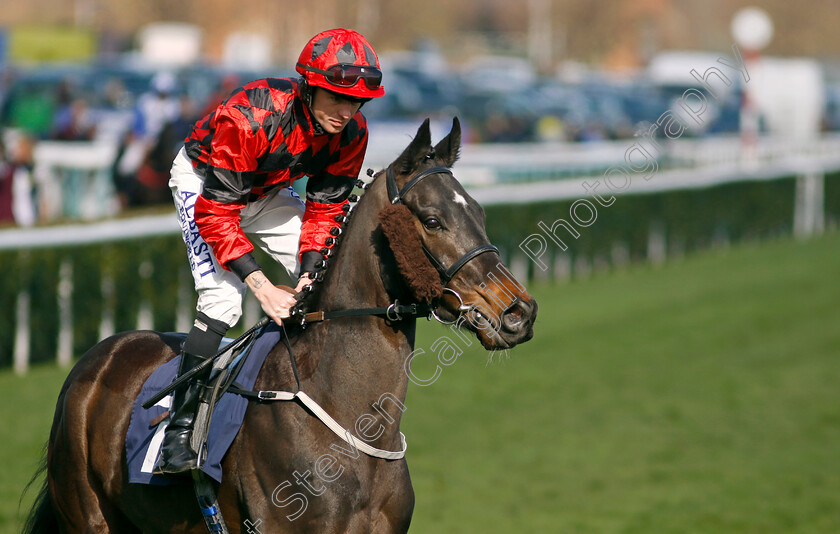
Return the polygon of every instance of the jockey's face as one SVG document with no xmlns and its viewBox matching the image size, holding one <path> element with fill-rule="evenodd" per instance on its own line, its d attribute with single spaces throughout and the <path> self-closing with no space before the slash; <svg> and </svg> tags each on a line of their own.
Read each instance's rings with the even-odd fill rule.
<svg viewBox="0 0 840 534">
<path fill-rule="evenodd" d="M 312 100 L 311 109 L 313 116 L 327 133 L 332 134 L 340 133 L 355 114 L 361 106 L 360 102 L 348 99 L 339 94 L 316 87 L 314 93 Z"/>
</svg>

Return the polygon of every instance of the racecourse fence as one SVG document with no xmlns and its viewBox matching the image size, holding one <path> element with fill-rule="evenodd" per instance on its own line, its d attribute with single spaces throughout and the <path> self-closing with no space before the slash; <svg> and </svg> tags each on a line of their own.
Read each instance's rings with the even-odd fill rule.
<svg viewBox="0 0 840 534">
<path fill-rule="evenodd" d="M 485 206 L 488 234 L 520 280 L 563 280 L 640 262 L 658 263 L 698 249 L 727 246 L 738 241 L 817 233 L 835 224 L 840 214 L 840 138 L 826 137 L 807 144 L 793 144 L 784 140 L 763 140 L 746 153 L 737 139 L 674 140 L 649 161 L 627 159 L 632 144 L 465 146 L 456 174 L 474 197 Z M 92 184 L 88 194 L 99 196 L 99 214 L 90 200 L 75 218 L 97 221 L 0 231 L 0 258 L 10 273 L 0 281 L 0 324 L 7 325 L 0 337 L 0 368 L 9 366 L 23 374 L 32 363 L 55 361 L 68 366 L 76 356 L 114 332 L 136 329 L 187 331 L 193 319 L 195 298 L 177 222 L 173 212 L 111 219 L 105 171 L 87 161 L 72 169 L 64 159 L 61 165 L 43 163 L 40 169 L 60 168 L 61 175 L 51 178 L 61 191 L 62 176 L 82 175 Z M 623 165 L 632 180 L 622 191 L 608 188 L 604 178 Z M 242 326 L 257 322 L 260 312 L 258 302 L 248 297 Z M 373 152 L 368 165 L 380 169 L 394 154 Z M 281 270 L 264 257 L 262 263 L 279 282 Z M 596 212 L 580 211 L 583 200 Z M 601 179 L 601 188 L 592 190 L 592 184 Z M 98 162 L 108 161 L 104 149 Z M 64 210 L 61 219 L 74 218 Z"/>
</svg>

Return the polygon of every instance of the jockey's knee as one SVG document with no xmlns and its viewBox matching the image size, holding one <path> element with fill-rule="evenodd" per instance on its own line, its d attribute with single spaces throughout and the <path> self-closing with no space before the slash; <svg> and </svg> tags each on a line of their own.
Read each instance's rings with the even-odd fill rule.
<svg viewBox="0 0 840 534">
<path fill-rule="evenodd" d="M 208 357 L 214 356 L 217 352 L 221 341 L 229 328 L 229 326 L 226 322 L 210 318 L 202 312 L 198 312 L 197 317 L 191 330 L 188 335 L 184 345 L 184 351 L 195 356 Z"/>
</svg>

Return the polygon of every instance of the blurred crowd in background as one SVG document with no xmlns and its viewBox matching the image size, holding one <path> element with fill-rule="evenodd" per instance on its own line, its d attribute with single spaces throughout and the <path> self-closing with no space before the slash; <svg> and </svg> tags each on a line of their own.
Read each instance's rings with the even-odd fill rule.
<svg viewBox="0 0 840 534">
<path fill-rule="evenodd" d="M 170 197 L 167 183 L 171 162 L 193 123 L 221 102 L 235 87 L 257 78 L 295 76 L 292 70 L 239 71 L 213 66 L 192 66 L 166 70 L 134 67 L 118 62 L 104 64 L 93 63 L 69 65 L 42 65 L 35 68 L 5 68 L 0 75 L 0 125 L 5 143 L 0 146 L 0 221 L 29 226 L 38 215 L 25 199 L 34 143 L 41 141 L 82 142 L 105 141 L 118 146 L 111 171 L 121 208 L 169 203 Z M 583 67 L 540 76 L 526 59 L 498 56 L 479 57 L 455 69 L 430 47 L 424 50 L 381 54 L 386 96 L 366 104 L 364 112 L 370 122 L 407 121 L 414 123 L 426 117 L 448 120 L 458 115 L 465 125 L 465 143 L 493 143 L 594 142 L 632 138 L 637 131 L 672 107 L 685 90 L 693 85 L 691 80 L 661 80 L 642 72 L 617 78 Z M 742 88 L 736 83 L 726 95 L 711 103 L 707 123 L 685 135 L 703 136 L 738 132 Z M 827 85 L 823 129 L 829 131 L 840 129 L 840 86 Z"/>
<path fill-rule="evenodd" d="M 7 70 L 0 85 L 0 127 L 4 132 L 5 145 L 0 155 L 0 166 L 3 170 L 3 201 L 0 205 L 0 220 L 28 223 L 33 217 L 24 210 L 15 216 L 13 202 L 9 201 L 16 186 L 20 189 L 26 170 L 32 167 L 32 144 L 39 141 L 82 142 L 102 141 L 116 144 L 117 148 L 111 171 L 122 207 L 159 204 L 171 201 L 167 184 L 172 160 L 194 122 L 221 102 L 227 94 L 240 84 L 241 76 L 231 73 L 216 76 L 208 70 L 200 76 L 187 72 L 157 71 L 87 65 L 43 67 L 19 71 Z"/>
<path fill-rule="evenodd" d="M 734 64 L 759 58 L 781 60 L 765 73 L 771 87 L 758 95 L 759 76 L 748 82 L 736 72 L 729 87 L 718 86 L 702 113 L 703 124 L 689 118 L 683 138 L 736 135 L 745 123 L 756 135 L 840 130 L 840 41 L 831 15 L 837 13 L 835 0 L 811 0 L 808 9 L 784 0 L 723 0 L 691 3 L 678 0 L 616 0 L 608 3 L 583 0 L 462 0 L 428 0 L 420 10 L 410 3 L 379 0 L 324 0 L 315 11 L 310 4 L 288 0 L 254 0 L 247 11 L 229 0 L 182 1 L 78 0 L 73 2 L 41 1 L 10 3 L 0 11 L 0 135 L 5 147 L 0 153 L 0 220 L 25 225 L 67 218 L 96 218 L 114 213 L 106 209 L 86 217 L 56 208 L 47 216 L 43 203 L 59 195 L 43 185 L 64 159 L 76 159 L 69 175 L 51 179 L 65 185 L 65 194 L 87 179 L 89 201 L 104 181 L 103 160 L 109 160 L 108 183 L 113 185 L 120 209 L 169 202 L 166 182 L 170 161 L 190 126 L 238 85 L 266 76 L 291 77 L 301 43 L 326 27 L 351 27 L 365 34 L 380 54 L 387 96 L 368 103 L 363 110 L 371 125 L 371 134 L 410 131 L 426 117 L 443 124 L 458 116 L 464 127 L 464 143 L 550 143 L 592 144 L 629 140 L 678 104 L 686 90 L 699 86 L 690 69 L 705 71 L 725 55 Z M 67 151 L 67 143 L 108 145 L 106 150 Z M 40 191 L 34 207 L 25 205 L 27 180 Z M 748 100 L 763 113 L 743 113 Z M 731 55 L 736 42 L 744 54 Z M 13 190 L 24 202 L 12 203 Z"/>
</svg>

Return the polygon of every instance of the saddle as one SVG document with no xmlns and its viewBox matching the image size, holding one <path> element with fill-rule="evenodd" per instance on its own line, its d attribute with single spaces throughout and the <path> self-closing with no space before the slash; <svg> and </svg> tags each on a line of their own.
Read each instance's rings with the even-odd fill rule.
<svg viewBox="0 0 840 534">
<path fill-rule="evenodd" d="M 157 458 L 168 418 L 171 396 L 165 391 L 175 384 L 174 380 L 180 361 L 179 356 L 155 369 L 143 386 L 134 404 L 126 438 L 126 452 L 129 474 L 129 482 L 156 485 L 184 484 L 191 481 L 206 526 L 210 532 L 226 534 L 228 531 L 217 502 L 215 484 L 222 481 L 221 461 L 237 435 L 250 400 L 238 392 L 246 392 L 252 387 L 270 349 L 280 341 L 284 333 L 275 323 L 263 320 L 236 340 L 224 339 L 214 360 L 196 416 L 191 444 L 199 453 L 199 468 L 191 472 L 192 477 L 154 475 L 152 471 Z M 187 334 L 169 334 L 182 342 Z"/>
<path fill-rule="evenodd" d="M 171 477 L 151 476 L 151 470 L 157 457 L 171 406 L 170 392 L 185 385 L 192 376 L 211 366 L 197 410 L 191 441 L 192 450 L 198 451 L 198 462 L 200 469 L 217 481 L 221 481 L 221 460 L 235 437 L 243 419 L 249 401 L 240 395 L 252 387 L 268 352 L 285 334 L 284 330 L 265 317 L 235 340 L 228 338 L 223 339 L 215 356 L 176 379 L 175 375 L 180 361 L 179 356 L 155 370 L 143 386 L 134 404 L 126 442 L 126 449 L 129 467 L 129 481 L 133 483 L 168 484 Z M 173 338 L 182 347 L 187 334 L 170 332 L 166 337 Z M 295 290 L 286 286 L 277 286 L 293 295 Z M 218 408 L 220 417 L 214 423 L 214 415 Z"/>
<path fill-rule="evenodd" d="M 238 387 L 246 390 L 252 387 L 270 349 L 279 342 L 283 334 L 282 329 L 273 323 L 263 323 L 245 343 L 239 343 L 235 340 L 225 339 L 220 347 L 221 354 L 214 360 L 212 369 L 195 422 L 192 445 L 200 452 L 201 471 L 218 482 L 222 479 L 221 461 L 237 434 L 249 402 L 246 397 L 229 391 Z M 183 477 L 170 477 L 151 474 L 164 434 L 171 397 L 162 392 L 173 384 L 180 358 L 176 357 L 155 370 L 146 381 L 134 403 L 126 439 L 126 452 L 130 483 L 169 485 L 183 482 Z M 177 337 L 185 338 L 185 334 L 170 334 Z"/>
</svg>

